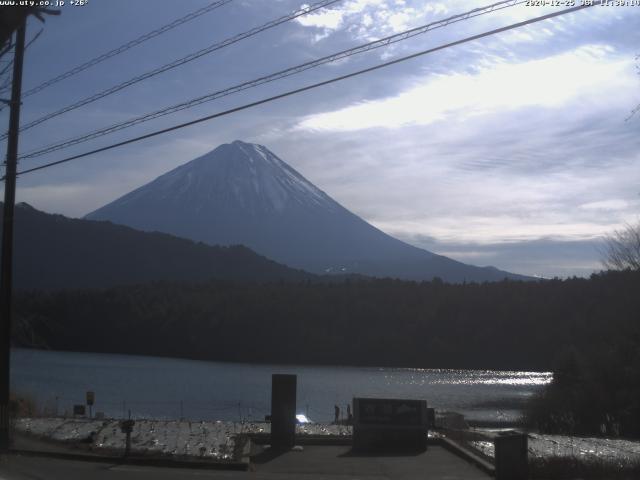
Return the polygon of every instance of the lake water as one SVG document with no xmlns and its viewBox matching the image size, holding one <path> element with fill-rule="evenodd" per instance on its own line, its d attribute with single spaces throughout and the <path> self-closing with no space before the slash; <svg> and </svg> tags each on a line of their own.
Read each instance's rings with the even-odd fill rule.
<svg viewBox="0 0 640 480">
<path fill-rule="evenodd" d="M 13 349 L 12 354 L 11 377 L 13 390 L 30 396 L 35 399 L 39 408 L 50 412 L 71 413 L 73 404 L 84 404 L 86 390 L 95 392 L 94 412 L 104 412 L 106 416 L 120 417 L 130 412 L 136 418 L 186 418 L 194 420 L 260 420 L 270 411 L 271 373 L 292 373 L 298 376 L 297 400 L 299 413 L 305 413 L 312 421 L 327 422 L 333 420 L 335 404 L 344 409 L 354 396 L 426 399 L 429 407 L 463 413 L 468 419 L 482 421 L 511 421 L 517 419 L 523 403 L 552 379 L 551 372 L 537 372 L 412 369 L 360 367 L 265 365 L 197 361 L 155 357 Z"/>
</svg>

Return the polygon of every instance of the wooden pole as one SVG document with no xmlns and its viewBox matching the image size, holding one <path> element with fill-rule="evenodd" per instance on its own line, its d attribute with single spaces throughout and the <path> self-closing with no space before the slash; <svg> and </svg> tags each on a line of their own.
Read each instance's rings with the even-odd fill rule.
<svg viewBox="0 0 640 480">
<path fill-rule="evenodd" d="M 10 383 L 10 364 L 12 305 L 12 272 L 14 212 L 20 116 L 22 74 L 25 42 L 26 18 L 16 30 L 15 52 L 14 58 L 7 151 L 5 166 L 5 193 L 4 198 L 2 244 L 0 274 L 0 313 L 1 317 L 0 340 L 0 452 L 6 452 L 10 445 L 9 405 Z"/>
</svg>

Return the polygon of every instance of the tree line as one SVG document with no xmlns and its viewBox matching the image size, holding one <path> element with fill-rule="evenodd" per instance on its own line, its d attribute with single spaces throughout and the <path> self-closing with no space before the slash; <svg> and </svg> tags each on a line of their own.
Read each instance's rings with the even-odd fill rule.
<svg viewBox="0 0 640 480">
<path fill-rule="evenodd" d="M 249 284 L 217 281 L 202 283 L 158 283 L 93 290 L 31 291 L 16 294 L 15 310 L 20 328 L 16 337 L 22 345 L 32 343 L 54 349 L 173 356 L 210 360 L 400 366 L 434 368 L 480 368 L 550 370 L 559 351 L 575 345 L 581 349 L 603 344 L 603 340 L 629 340 L 638 335 L 638 324 L 640 272 L 611 272 L 582 278 L 528 282 L 473 283 L 454 285 L 437 280 L 419 283 L 385 279 L 347 279 L 341 283 L 317 283 L 313 282 Z"/>
</svg>

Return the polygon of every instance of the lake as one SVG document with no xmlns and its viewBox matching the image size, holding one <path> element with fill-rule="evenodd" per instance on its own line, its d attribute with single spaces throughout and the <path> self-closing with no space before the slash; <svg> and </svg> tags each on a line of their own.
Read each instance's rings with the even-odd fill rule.
<svg viewBox="0 0 640 480">
<path fill-rule="evenodd" d="M 261 420 L 270 411 L 271 373 L 292 373 L 298 376 L 297 401 L 299 413 L 305 413 L 312 421 L 330 422 L 334 415 L 334 405 L 339 405 L 343 411 L 354 396 L 386 397 L 426 399 L 429 407 L 463 413 L 468 419 L 487 422 L 517 420 L 523 403 L 552 379 L 550 372 L 535 372 L 323 366 L 307 366 L 210 362 L 157 357 L 12 349 L 11 382 L 13 391 L 31 396 L 40 408 L 52 413 L 71 413 L 74 404 L 84 404 L 86 391 L 95 391 L 94 412 L 104 412 L 106 416 L 117 417 L 130 414 L 138 418 L 186 418 L 194 420 Z"/>
</svg>

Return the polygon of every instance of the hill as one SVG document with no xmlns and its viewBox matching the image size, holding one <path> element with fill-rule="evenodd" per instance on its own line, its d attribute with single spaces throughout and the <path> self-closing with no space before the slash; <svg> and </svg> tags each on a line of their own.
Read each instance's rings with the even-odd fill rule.
<svg viewBox="0 0 640 480">
<path fill-rule="evenodd" d="M 243 246 L 212 246 L 162 233 L 140 232 L 128 227 L 105 222 L 76 219 L 41 212 L 22 202 L 16 206 L 15 215 L 14 258 L 14 284 L 16 288 L 27 289 L 87 288 L 142 283 L 161 280 L 174 281 L 203 281 L 213 279 L 260 282 L 285 280 L 290 281 L 312 279 L 313 275 L 286 267 L 263 257 Z"/>
</svg>

